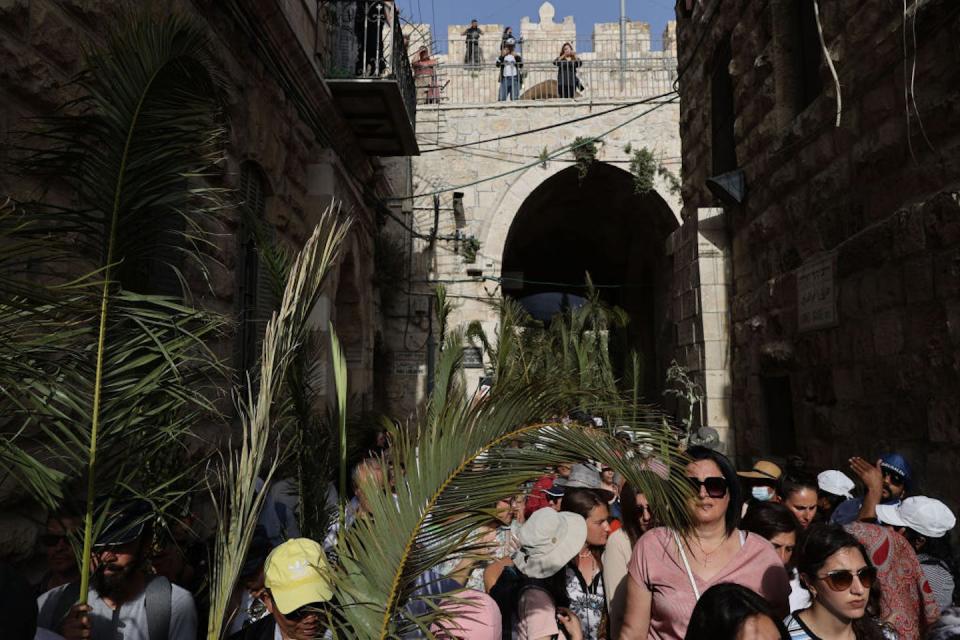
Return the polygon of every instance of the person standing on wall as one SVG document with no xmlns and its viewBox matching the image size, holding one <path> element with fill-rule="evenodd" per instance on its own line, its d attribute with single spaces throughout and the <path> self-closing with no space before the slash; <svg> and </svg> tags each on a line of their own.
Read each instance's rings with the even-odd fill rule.
<svg viewBox="0 0 960 640">
<path fill-rule="evenodd" d="M 571 98 L 575 97 L 579 81 L 576 69 L 582 66 L 582 62 L 576 55 L 570 42 L 563 43 L 559 56 L 554 60 L 554 64 L 558 69 L 557 73 L 558 97 L 563 98 Z"/>
<path fill-rule="evenodd" d="M 502 49 L 501 54 L 497 59 L 496 64 L 499 69 L 499 91 L 498 100 L 502 101 L 519 99 L 521 79 L 520 75 L 523 64 L 522 57 L 515 52 L 515 47 L 512 37 Z"/>
<path fill-rule="evenodd" d="M 469 66 L 479 66 L 481 63 L 480 46 L 480 38 L 484 32 L 479 28 L 477 19 L 473 19 L 468 27 L 462 34 L 466 39 L 466 49 L 464 63 Z"/>
</svg>

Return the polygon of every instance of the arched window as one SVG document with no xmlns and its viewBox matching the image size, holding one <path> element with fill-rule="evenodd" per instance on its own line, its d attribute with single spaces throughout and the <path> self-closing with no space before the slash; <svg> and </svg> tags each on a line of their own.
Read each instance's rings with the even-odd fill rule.
<svg viewBox="0 0 960 640">
<path fill-rule="evenodd" d="M 241 375 L 252 370 L 259 361 L 265 328 L 273 312 L 279 305 L 280 298 L 277 291 L 277 286 L 261 263 L 261 243 L 272 243 L 274 239 L 273 228 L 265 221 L 266 201 L 268 194 L 268 184 L 262 170 L 256 163 L 246 162 L 241 165 L 241 171 L 238 197 L 240 204 L 240 259 L 237 266 L 238 292 L 238 323 L 236 367 Z"/>
</svg>

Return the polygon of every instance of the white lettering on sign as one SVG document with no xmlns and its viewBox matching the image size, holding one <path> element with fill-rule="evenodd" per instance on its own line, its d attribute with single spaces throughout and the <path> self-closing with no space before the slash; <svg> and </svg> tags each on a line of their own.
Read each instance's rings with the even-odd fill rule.
<svg viewBox="0 0 960 640">
<path fill-rule="evenodd" d="M 834 253 L 810 260 L 797 270 L 798 326 L 800 332 L 810 331 L 835 326 L 838 322 L 835 272 L 836 258 Z"/>
</svg>

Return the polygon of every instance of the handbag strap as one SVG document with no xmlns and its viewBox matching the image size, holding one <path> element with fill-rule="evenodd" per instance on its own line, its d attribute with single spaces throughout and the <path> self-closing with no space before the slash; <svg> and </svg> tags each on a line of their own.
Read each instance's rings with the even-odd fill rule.
<svg viewBox="0 0 960 640">
<path fill-rule="evenodd" d="M 679 555 L 682 561 L 695 597 L 695 602 L 700 600 L 700 592 L 697 586 L 693 573 L 682 544 L 679 534 L 675 530 L 673 533 L 678 549 Z"/>
</svg>

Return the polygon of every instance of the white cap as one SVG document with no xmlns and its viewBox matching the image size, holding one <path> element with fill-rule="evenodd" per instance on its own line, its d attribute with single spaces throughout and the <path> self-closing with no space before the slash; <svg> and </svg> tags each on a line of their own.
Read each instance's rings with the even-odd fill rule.
<svg viewBox="0 0 960 640">
<path fill-rule="evenodd" d="M 838 496 L 846 497 L 848 499 L 852 498 L 851 490 L 856 486 L 849 477 L 839 470 L 826 470 L 817 475 L 818 486 L 820 490 Z"/>
<path fill-rule="evenodd" d="M 920 534 L 929 538 L 941 538 L 956 525 L 956 518 L 949 508 L 941 501 L 923 496 L 908 497 L 899 504 L 877 505 L 876 510 L 877 519 L 882 523 L 898 527 L 905 527 L 913 530 Z"/>
</svg>

